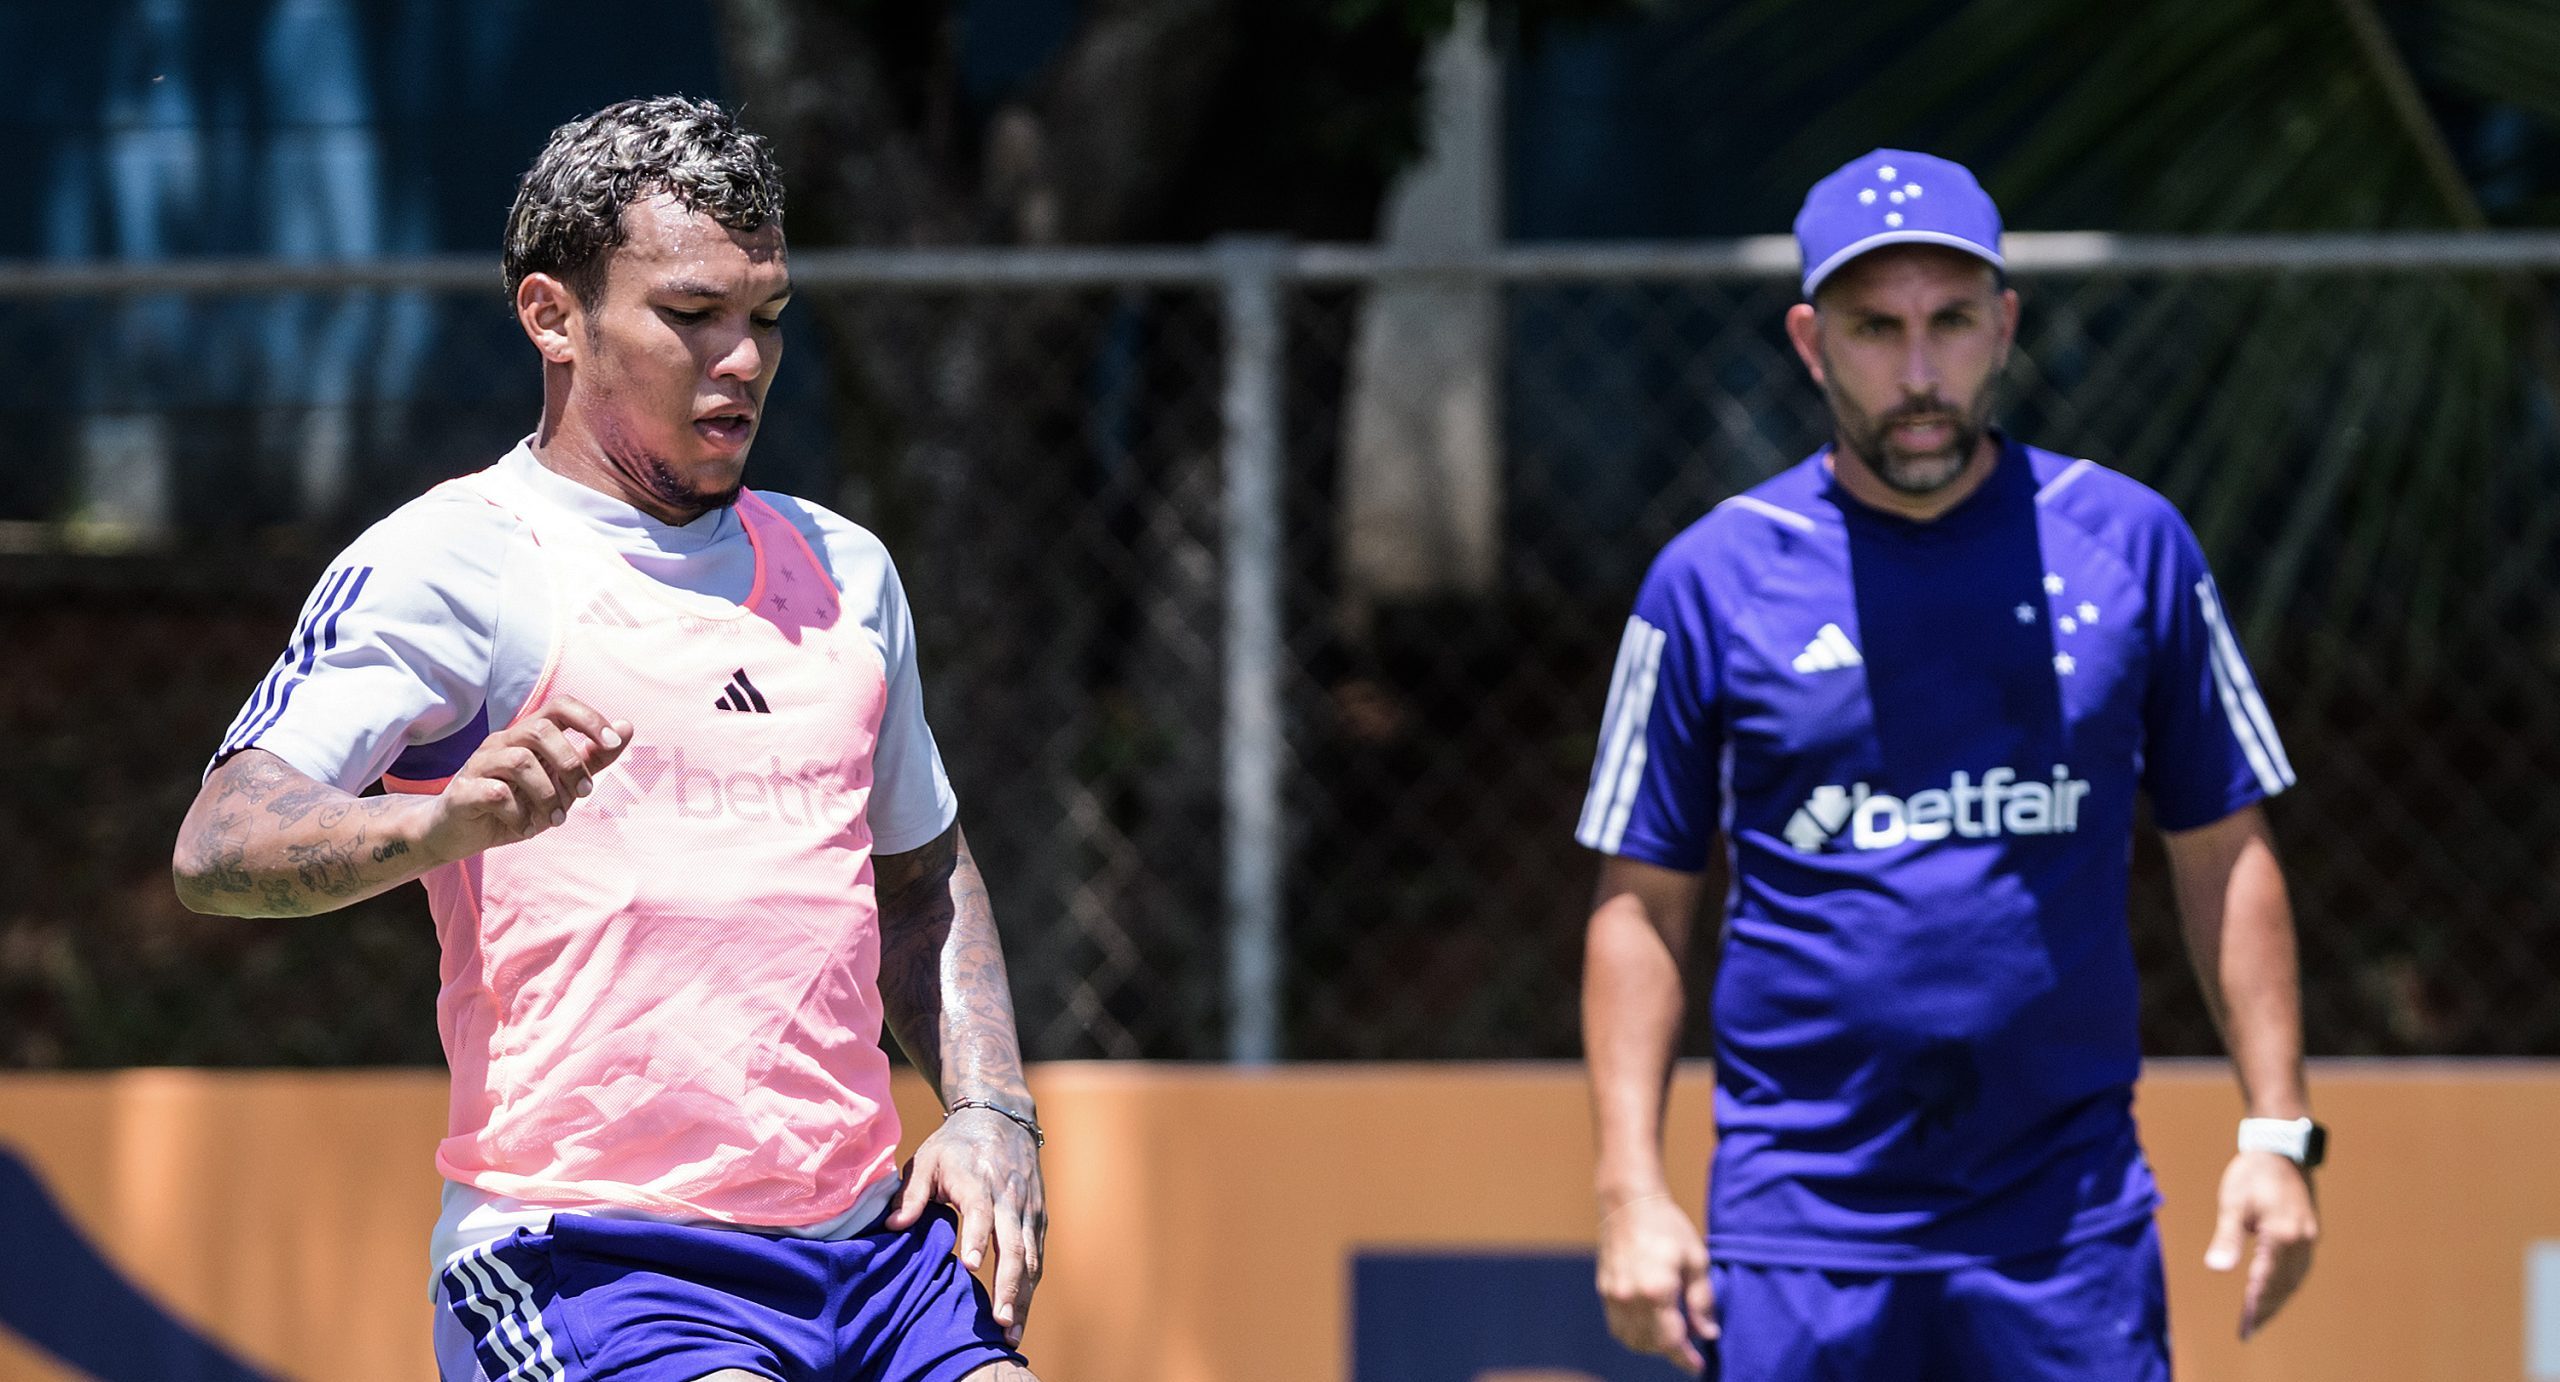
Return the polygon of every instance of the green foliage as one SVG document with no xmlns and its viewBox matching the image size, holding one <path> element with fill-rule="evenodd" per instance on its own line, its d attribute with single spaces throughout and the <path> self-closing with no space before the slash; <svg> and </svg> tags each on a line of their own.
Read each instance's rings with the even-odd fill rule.
<svg viewBox="0 0 2560 1382">
<path fill-rule="evenodd" d="M 2524 0 L 2439 0 L 2422 8 L 2432 56 L 2430 71 L 2448 87 L 2483 99 L 2510 104 L 2549 121 L 2560 122 L 2560 67 L 2552 58 L 2560 49 L 2560 7 Z"/>
</svg>

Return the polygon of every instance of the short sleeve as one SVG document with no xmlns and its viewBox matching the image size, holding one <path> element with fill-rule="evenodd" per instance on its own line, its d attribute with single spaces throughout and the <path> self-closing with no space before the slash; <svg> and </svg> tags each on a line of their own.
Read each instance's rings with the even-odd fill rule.
<svg viewBox="0 0 2560 1382">
<path fill-rule="evenodd" d="M 278 659 L 249 697 L 222 740 L 210 767 L 248 748 L 264 749 L 313 779 L 356 793 L 379 778 L 412 746 L 449 739 L 484 717 L 498 599 L 498 567 L 509 521 L 488 506 L 427 500 L 423 512 L 405 510 L 369 531 L 332 562 L 307 599 Z"/>
<path fill-rule="evenodd" d="M 868 813 L 876 851 L 885 854 L 903 853 L 933 842 L 958 818 L 957 802 L 924 712 L 914 624 L 895 566 L 884 557 L 879 612 L 886 668 L 886 698 L 874 765 L 874 784 Z"/>
<path fill-rule="evenodd" d="M 2212 823 L 2292 785 L 2294 772 L 2196 540 L 2183 521 L 2170 514 L 2155 540 L 2151 573 L 2154 654 L 2144 710 L 2143 786 L 2151 798 L 2155 820 L 2164 831 L 2188 830 Z"/>
<path fill-rule="evenodd" d="M 1622 635 L 1586 799 L 1576 832 L 1577 841 L 1602 853 L 1687 872 L 1702 870 L 1720 827 L 1722 737 L 1714 640 L 1704 588 L 1695 567 L 1675 556 L 1676 546 L 1650 571 Z"/>
<path fill-rule="evenodd" d="M 856 616 L 875 641 L 883 663 L 886 695 L 873 762 L 873 784 L 866 811 L 875 850 L 882 854 L 906 853 L 932 842 L 956 822 L 959 808 L 924 711 L 914 623 L 895 564 L 880 538 L 858 524 L 816 504 L 789 496 L 763 495 L 777 511 L 799 528 L 845 598 L 847 612 Z"/>
</svg>

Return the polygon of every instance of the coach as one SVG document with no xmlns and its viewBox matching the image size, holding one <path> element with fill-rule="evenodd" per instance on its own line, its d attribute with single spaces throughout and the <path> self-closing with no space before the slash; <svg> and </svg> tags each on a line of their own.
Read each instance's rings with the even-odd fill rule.
<svg viewBox="0 0 2560 1382">
<path fill-rule="evenodd" d="M 1923 154 L 1879 149 L 1817 183 L 1796 220 L 1805 296 L 1785 328 L 1832 414 L 1833 444 L 1701 518 L 1660 552 L 1626 626 L 1578 839 L 1605 856 L 1588 934 L 1583 1019 L 1598 1122 L 1599 1286 L 1616 1336 L 1632 1347 L 1738 1380 L 2166 1379 L 2170 1368 L 2154 1186 L 2131 1116 L 2140 1053 L 2125 891 L 2138 793 L 2163 834 L 2186 938 L 2246 1100 L 2207 1262 L 2231 1270 L 2254 1234 L 2240 1318 L 2244 1338 L 2271 1318 L 2306 1276 L 2317 1230 L 2310 1176 L 2326 1140 L 2308 1113 L 2291 908 L 2260 804 L 2294 776 L 2190 529 L 2165 499 L 2115 471 L 2027 446 L 1989 425 L 2020 306 L 2004 282 L 1998 210 L 1965 168 Z M 1713 1002 L 1718 1136 L 1704 1241 L 1668 1193 L 1660 1137 L 1700 872 L 1720 837 L 1732 873 Z"/>
</svg>

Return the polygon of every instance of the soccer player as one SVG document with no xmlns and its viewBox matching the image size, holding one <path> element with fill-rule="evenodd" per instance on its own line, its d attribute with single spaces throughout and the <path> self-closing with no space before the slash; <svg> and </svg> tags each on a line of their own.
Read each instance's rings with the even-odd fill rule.
<svg viewBox="0 0 2560 1382">
<path fill-rule="evenodd" d="M 1605 856 L 1588 933 L 1583 1022 L 1598 1124 L 1599 1286 L 1614 1334 L 1629 1346 L 1743 1382 L 2164 1379 L 2170 1369 L 2153 1187 L 2129 1108 L 2140 1055 L 2125 891 L 2138 793 L 2163 833 L 2185 934 L 2247 1105 L 2206 1261 L 2229 1270 L 2255 1234 L 2239 1323 L 2244 1338 L 2277 1313 L 2308 1271 L 2316 1228 L 2311 1181 L 2325 1138 L 2307 1114 L 2290 905 L 2259 803 L 2294 779 L 2194 537 L 2170 503 L 2110 469 L 2026 446 L 1989 425 L 2020 307 L 2003 282 L 1999 212 L 1965 168 L 1923 154 L 1879 149 L 1817 183 L 1796 220 L 1804 295 L 1785 328 L 1832 413 L 1833 444 L 1703 517 L 1660 552 L 1627 623 L 1578 839 Z M 1713 1008 L 1717 1138 L 1704 1243 L 1668 1193 L 1660 1137 L 1701 870 L 1720 839 L 1731 874 Z"/>
<path fill-rule="evenodd" d="M 446 1382 L 825 1378 L 915 1382 L 1031 1378 L 1017 1350 L 1046 1232 L 1035 1112 L 1024 1081 L 999 938 L 921 704 L 912 622 L 890 556 L 870 533 L 812 503 L 740 487 L 780 349 L 789 282 L 780 180 L 764 143 L 711 102 L 664 98 L 621 103 L 560 127 L 523 178 L 508 222 L 504 281 L 544 372 L 540 429 L 488 469 L 438 487 L 362 535 L 320 580 L 283 655 L 232 726 L 181 831 L 174 870 L 190 907 L 240 916 L 317 914 L 422 877 L 443 944 L 438 1021 L 453 1079 L 442 1213 L 434 1232 L 438 1361 Z M 949 1110 L 900 1178 L 883 1019 Z M 993 1299 L 953 1259 L 979 1268 L 993 1249 Z"/>
</svg>

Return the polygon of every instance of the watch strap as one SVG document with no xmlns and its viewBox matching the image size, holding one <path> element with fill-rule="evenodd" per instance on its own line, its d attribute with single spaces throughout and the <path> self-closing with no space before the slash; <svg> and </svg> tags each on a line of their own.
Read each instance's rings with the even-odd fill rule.
<svg viewBox="0 0 2560 1382">
<path fill-rule="evenodd" d="M 2306 1117 L 2295 1119 L 2244 1118 L 2239 1125 L 2237 1144 L 2239 1151 L 2265 1152 L 2285 1157 L 2306 1169 L 2318 1166 L 2325 1156 L 2325 1129 L 2314 1120 Z"/>
</svg>

